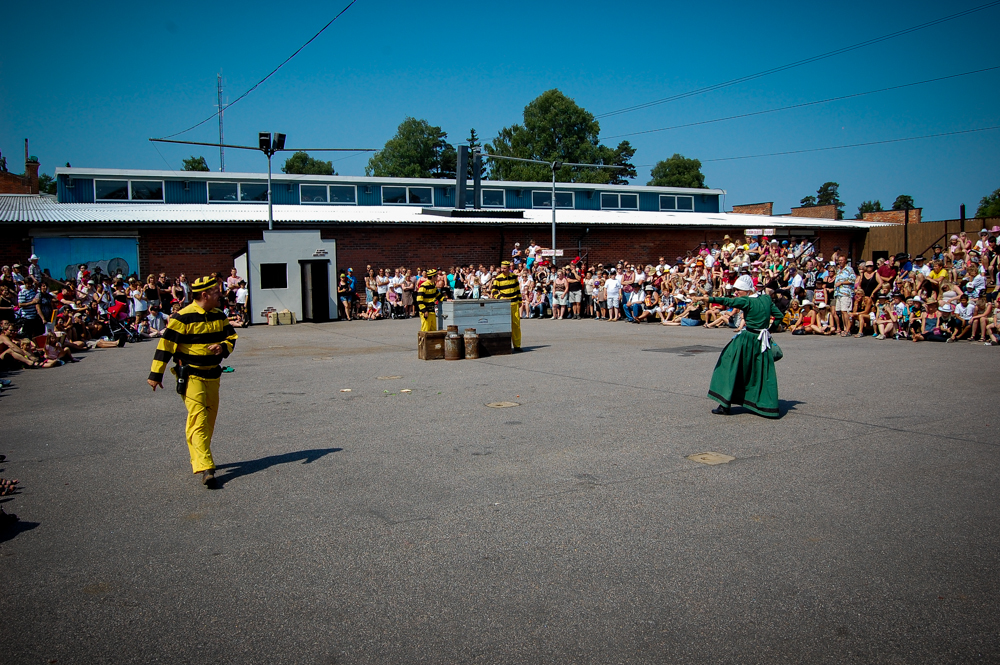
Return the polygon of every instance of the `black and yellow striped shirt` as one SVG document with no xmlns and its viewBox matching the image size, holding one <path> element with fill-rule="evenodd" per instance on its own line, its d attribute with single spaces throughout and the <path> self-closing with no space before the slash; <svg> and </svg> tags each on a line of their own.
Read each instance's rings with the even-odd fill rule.
<svg viewBox="0 0 1000 665">
<path fill-rule="evenodd" d="M 192 374 L 206 378 L 218 378 L 221 374 L 220 364 L 233 350 L 238 337 L 225 314 L 219 308 L 205 311 L 194 302 L 182 309 L 168 320 L 167 327 L 159 341 L 153 360 L 149 379 L 161 382 L 167 363 L 173 358 L 192 368 Z M 222 348 L 222 354 L 213 354 L 208 351 L 208 346 L 218 343 Z"/>
<path fill-rule="evenodd" d="M 426 278 L 420 285 L 417 291 L 416 300 L 418 311 L 425 314 L 434 312 L 436 303 L 439 294 L 434 278 Z"/>
<path fill-rule="evenodd" d="M 508 299 L 515 303 L 520 303 L 522 299 L 520 285 L 517 277 L 512 274 L 506 273 L 501 273 L 494 278 L 491 290 L 491 297 Z"/>
</svg>

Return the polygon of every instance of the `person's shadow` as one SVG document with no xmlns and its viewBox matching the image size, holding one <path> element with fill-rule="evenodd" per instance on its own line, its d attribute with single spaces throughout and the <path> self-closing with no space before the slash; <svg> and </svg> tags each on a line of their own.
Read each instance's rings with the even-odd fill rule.
<svg viewBox="0 0 1000 665">
<path fill-rule="evenodd" d="M 795 411 L 797 405 L 801 404 L 805 404 L 805 402 L 794 400 L 785 400 L 779 398 L 779 411 L 781 417 L 785 416 L 789 411 Z"/>
<path fill-rule="evenodd" d="M 269 456 L 249 461 L 221 464 L 216 467 L 217 471 L 226 470 L 225 474 L 216 476 L 214 489 L 220 489 L 227 483 L 240 477 L 255 473 L 278 465 L 301 461 L 303 465 L 315 461 L 331 453 L 341 452 L 342 448 L 307 450 Z"/>
</svg>

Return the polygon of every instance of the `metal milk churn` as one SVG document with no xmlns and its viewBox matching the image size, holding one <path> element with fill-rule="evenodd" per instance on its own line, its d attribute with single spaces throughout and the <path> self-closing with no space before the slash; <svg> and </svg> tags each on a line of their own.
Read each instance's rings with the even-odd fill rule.
<svg viewBox="0 0 1000 665">
<path fill-rule="evenodd" d="M 475 328 L 466 328 L 464 333 L 465 359 L 479 359 L 479 350 L 478 346 L 479 342 L 479 338 Z"/>
<path fill-rule="evenodd" d="M 458 326 L 451 325 L 447 327 L 447 333 L 445 337 L 445 360 L 460 360 L 463 356 L 463 338 L 458 332 Z"/>
</svg>

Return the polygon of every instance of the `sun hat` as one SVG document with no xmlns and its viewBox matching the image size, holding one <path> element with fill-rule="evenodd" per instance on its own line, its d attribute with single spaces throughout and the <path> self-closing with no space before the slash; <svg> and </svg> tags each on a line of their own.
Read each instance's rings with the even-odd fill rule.
<svg viewBox="0 0 1000 665">
<path fill-rule="evenodd" d="M 32 261 L 39 260 L 39 257 L 35 254 L 31 254 L 29 258 L 29 261 Z"/>
<path fill-rule="evenodd" d="M 828 307 L 828 304 L 824 302 L 821 302 L 816 304 L 816 307 L 821 309 L 824 308 Z"/>
<path fill-rule="evenodd" d="M 809 300 L 807 299 L 803 299 L 800 304 L 804 307 L 805 306 L 814 304 Z"/>
<path fill-rule="evenodd" d="M 744 275 L 739 277 L 734 284 L 734 288 L 738 290 L 754 291 L 754 285 L 752 279 L 748 276 Z"/>
<path fill-rule="evenodd" d="M 947 313 L 954 311 L 952 305 L 949 304 L 945 304 L 938 307 L 939 311 Z"/>
</svg>

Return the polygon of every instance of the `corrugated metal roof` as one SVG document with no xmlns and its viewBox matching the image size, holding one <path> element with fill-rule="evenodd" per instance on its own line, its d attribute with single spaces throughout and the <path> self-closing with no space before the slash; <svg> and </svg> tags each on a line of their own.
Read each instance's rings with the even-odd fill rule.
<svg viewBox="0 0 1000 665">
<path fill-rule="evenodd" d="M 56 167 L 55 176 L 66 175 L 74 178 L 163 179 L 195 181 L 266 181 L 268 174 L 252 172 L 223 172 L 111 169 L 72 167 Z M 273 173 L 272 181 L 312 182 L 334 184 L 360 184 L 377 186 L 416 185 L 438 187 L 454 187 L 457 179 L 398 178 L 359 176 L 333 176 Z M 559 183 L 556 190 L 569 191 L 615 191 L 688 194 L 725 195 L 726 191 L 722 189 L 705 189 L 632 185 L 612 185 L 589 183 Z M 483 188 L 495 188 L 502 187 L 511 189 L 548 190 L 552 186 L 546 182 L 502 181 L 482 180 Z M 471 192 L 472 180 L 468 183 Z"/>
<path fill-rule="evenodd" d="M 87 223 L 98 224 L 267 224 L 267 206 L 263 204 L 149 204 L 127 203 L 62 204 L 49 197 L 26 195 L 0 195 L 0 223 L 61 224 Z M 840 221 L 786 216 L 781 217 L 720 213 L 620 211 L 603 210 L 593 211 L 561 209 L 557 211 L 557 223 L 577 225 L 710 227 L 729 228 L 865 229 L 892 224 L 847 220 Z M 285 224 L 410 224 L 433 225 L 477 224 L 496 225 L 542 225 L 551 223 L 551 211 L 547 209 L 525 209 L 523 219 L 495 217 L 455 218 L 422 214 L 422 208 L 414 206 L 359 206 L 275 205 L 274 222 Z"/>
</svg>

